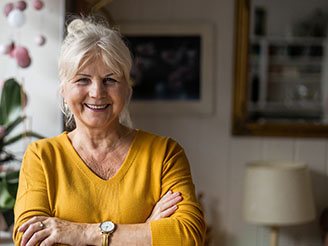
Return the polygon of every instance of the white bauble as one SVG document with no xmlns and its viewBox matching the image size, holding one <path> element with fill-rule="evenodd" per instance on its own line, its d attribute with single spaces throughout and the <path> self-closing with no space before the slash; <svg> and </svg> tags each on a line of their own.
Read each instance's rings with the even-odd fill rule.
<svg viewBox="0 0 328 246">
<path fill-rule="evenodd" d="M 10 46 L 6 44 L 0 44 L 0 53 L 1 55 L 6 54 L 8 54 L 10 51 Z"/>
<path fill-rule="evenodd" d="M 45 44 L 46 40 L 46 38 L 42 35 L 38 35 L 40 36 L 35 37 L 35 43 L 40 46 L 43 46 Z"/>
<path fill-rule="evenodd" d="M 18 9 L 13 9 L 9 14 L 7 20 L 8 18 L 8 22 L 12 27 L 16 27 L 18 28 L 24 25 L 25 21 L 25 17 L 24 12 Z"/>
</svg>

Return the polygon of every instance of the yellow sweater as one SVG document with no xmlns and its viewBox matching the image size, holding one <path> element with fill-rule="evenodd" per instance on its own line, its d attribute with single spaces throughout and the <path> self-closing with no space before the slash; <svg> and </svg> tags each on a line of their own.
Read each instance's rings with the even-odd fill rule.
<svg viewBox="0 0 328 246">
<path fill-rule="evenodd" d="M 22 233 L 17 232 L 18 227 L 27 220 L 37 215 L 51 216 L 75 222 L 86 223 L 99 223 L 106 220 L 110 220 L 118 224 L 132 224 L 145 222 L 157 201 L 169 190 L 181 192 L 183 199 L 178 205 L 178 209 L 171 217 L 150 222 L 153 246 L 164 245 L 168 246 L 189 245 L 202 245 L 205 237 L 205 224 L 201 208 L 197 201 L 188 162 L 183 149 L 174 140 L 138 130 L 125 160 L 121 167 L 114 177 L 108 180 L 103 180 L 93 173 L 82 160 L 73 147 L 65 132 L 54 138 L 39 140 L 31 144 L 26 151 L 21 168 L 17 198 L 15 209 L 15 219 L 14 238 L 15 244 L 19 245 Z"/>
</svg>

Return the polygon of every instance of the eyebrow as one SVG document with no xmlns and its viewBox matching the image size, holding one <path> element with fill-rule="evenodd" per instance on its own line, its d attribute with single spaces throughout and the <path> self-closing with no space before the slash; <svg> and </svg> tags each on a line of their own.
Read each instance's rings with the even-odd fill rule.
<svg viewBox="0 0 328 246">
<path fill-rule="evenodd" d="M 92 76 L 88 74 L 78 73 L 79 74 L 75 74 L 77 75 L 89 77 L 93 77 Z M 110 73 L 105 76 L 106 77 L 108 77 L 114 75 L 114 73 Z"/>
</svg>

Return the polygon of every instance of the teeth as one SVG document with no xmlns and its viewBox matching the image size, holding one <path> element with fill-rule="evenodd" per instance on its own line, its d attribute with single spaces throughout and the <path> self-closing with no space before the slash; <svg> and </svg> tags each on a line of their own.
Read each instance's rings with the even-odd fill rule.
<svg viewBox="0 0 328 246">
<path fill-rule="evenodd" d="M 109 104 L 101 105 L 92 105 L 86 104 L 86 106 L 92 109 L 103 109 L 107 107 L 108 105 Z"/>
</svg>

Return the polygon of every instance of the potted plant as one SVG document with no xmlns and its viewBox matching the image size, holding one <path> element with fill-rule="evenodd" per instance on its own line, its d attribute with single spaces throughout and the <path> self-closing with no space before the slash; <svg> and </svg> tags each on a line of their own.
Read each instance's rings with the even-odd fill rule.
<svg viewBox="0 0 328 246">
<path fill-rule="evenodd" d="M 12 78 L 5 81 L 2 88 L 0 99 L 0 213 L 2 213 L 7 225 L 11 225 L 13 221 L 13 211 L 18 185 L 19 170 L 11 168 L 4 164 L 15 162 L 20 162 L 21 160 L 13 153 L 7 149 L 8 146 L 18 141 L 27 136 L 31 137 L 42 138 L 42 136 L 32 131 L 26 131 L 15 135 L 11 134 L 13 130 L 25 120 L 26 116 L 22 115 L 22 111 L 26 104 L 26 95 L 22 90 L 21 85 L 14 79 Z"/>
</svg>

